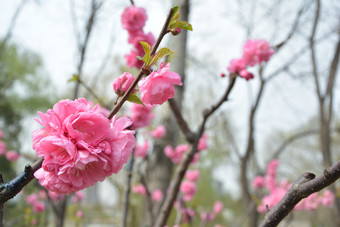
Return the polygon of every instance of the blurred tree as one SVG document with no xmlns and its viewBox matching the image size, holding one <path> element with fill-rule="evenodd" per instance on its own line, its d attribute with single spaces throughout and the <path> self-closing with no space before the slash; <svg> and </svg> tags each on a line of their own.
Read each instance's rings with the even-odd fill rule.
<svg viewBox="0 0 340 227">
<path fill-rule="evenodd" d="M 21 148 L 21 142 L 18 138 L 20 132 L 24 126 L 22 121 L 24 117 L 34 112 L 38 109 L 43 110 L 52 104 L 52 96 L 48 95 L 48 94 L 52 93 L 49 86 L 47 89 L 48 82 L 47 78 L 43 73 L 41 60 L 39 56 L 14 44 L 8 43 L 1 49 L 0 60 L 0 128 L 4 133 L 4 141 L 6 142 L 8 149 L 13 149 L 19 152 Z M 0 172 L 4 173 L 6 180 L 10 177 L 6 175 L 9 165 L 5 159 L 0 159 Z"/>
</svg>

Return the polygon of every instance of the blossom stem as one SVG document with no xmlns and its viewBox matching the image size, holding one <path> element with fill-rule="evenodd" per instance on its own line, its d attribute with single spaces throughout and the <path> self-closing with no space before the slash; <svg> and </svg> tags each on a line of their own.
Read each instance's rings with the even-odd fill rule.
<svg viewBox="0 0 340 227">
<path fill-rule="evenodd" d="M 133 82 L 129 88 L 125 93 L 121 100 L 114 106 L 108 117 L 108 119 L 112 119 L 112 118 L 120 109 L 129 96 L 142 78 L 149 70 L 150 69 L 144 65 L 146 64 L 144 64 L 138 75 Z M 154 55 L 158 48 L 161 42 L 165 35 L 169 32 L 168 29 L 170 21 L 174 12 L 172 8 L 171 8 L 166 20 L 153 48 L 151 52 L 151 56 Z"/>
</svg>

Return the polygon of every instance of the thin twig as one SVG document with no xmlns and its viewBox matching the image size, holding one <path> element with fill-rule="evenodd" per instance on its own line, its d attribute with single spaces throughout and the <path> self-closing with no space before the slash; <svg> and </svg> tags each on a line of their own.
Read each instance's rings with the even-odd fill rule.
<svg viewBox="0 0 340 227">
<path fill-rule="evenodd" d="M 169 191 L 162 205 L 161 210 L 159 214 L 155 223 L 154 227 L 163 227 L 168 219 L 171 209 L 179 191 L 180 185 L 189 166 L 193 158 L 195 153 L 198 152 L 197 146 L 199 140 L 203 134 L 205 127 L 205 125 L 208 119 L 224 102 L 228 100 L 229 95 L 233 88 L 235 83 L 236 78 L 234 75 L 230 75 L 229 84 L 225 93 L 219 101 L 208 110 L 204 111 L 203 116 L 203 120 L 197 132 L 192 144 L 192 149 L 184 154 L 184 156 L 180 163 L 176 169 L 174 177 L 172 181 L 170 182 Z M 176 118 L 178 124 L 183 120 L 183 118 L 180 119 Z M 180 116 L 180 111 L 174 115 L 176 116 Z M 178 111 L 180 110 L 172 109 L 172 111 Z M 186 135 L 187 139 L 191 135 Z"/>
<path fill-rule="evenodd" d="M 3 227 L 3 210 L 4 206 L 2 203 L 0 206 L 0 227 Z M 2 175 L 2 173 L 0 173 L 0 184 L 3 184 L 4 183 Z"/>
<path fill-rule="evenodd" d="M 146 200 L 148 212 L 150 217 L 150 222 L 151 220 L 150 226 L 153 226 L 154 222 L 153 207 L 151 196 L 150 188 L 149 188 L 143 175 L 141 173 L 140 177 L 140 181 L 145 188 L 146 190 Z"/>
<path fill-rule="evenodd" d="M 131 189 L 131 183 L 133 170 L 134 160 L 134 152 L 132 152 L 129 164 L 128 163 L 127 177 L 126 188 L 124 196 L 124 203 L 123 214 L 122 223 L 122 227 L 126 227 L 128 214 L 129 204 L 129 197 Z"/>
</svg>

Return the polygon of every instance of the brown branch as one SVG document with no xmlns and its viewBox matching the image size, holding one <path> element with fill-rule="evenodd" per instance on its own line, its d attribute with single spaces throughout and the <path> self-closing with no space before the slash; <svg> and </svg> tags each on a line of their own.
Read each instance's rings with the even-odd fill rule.
<svg viewBox="0 0 340 227">
<path fill-rule="evenodd" d="M 26 186 L 30 181 L 34 179 L 34 174 L 42 165 L 43 159 L 41 156 L 32 166 L 30 165 L 26 165 L 25 168 L 24 172 L 9 182 L 0 184 L 0 205 L 4 204 L 7 201 L 12 198 L 22 190 L 24 186 Z"/>
<path fill-rule="evenodd" d="M 124 206 L 123 210 L 122 227 L 126 227 L 127 221 L 128 212 L 129 206 L 129 197 L 131 189 L 131 183 L 133 170 L 134 160 L 134 152 L 132 152 L 129 164 L 128 165 L 127 175 L 126 188 L 124 196 Z"/>
<path fill-rule="evenodd" d="M 181 183 L 188 168 L 193 158 L 195 153 L 199 151 L 197 148 L 199 140 L 203 134 L 205 127 L 205 125 L 209 117 L 226 101 L 227 101 L 231 91 L 234 86 L 236 79 L 235 75 L 230 75 L 229 84 L 225 93 L 219 101 L 208 110 L 204 111 L 203 116 L 203 120 L 198 130 L 192 143 L 192 149 L 184 154 L 184 156 L 177 168 L 175 172 L 174 177 L 170 183 L 169 192 L 164 200 L 164 202 L 161 207 L 160 212 L 156 220 L 154 227 L 163 227 L 165 224 L 168 218 L 174 202 L 177 196 Z M 176 118 L 178 122 L 184 119 L 179 119 Z"/>
<path fill-rule="evenodd" d="M 340 161 L 334 165 L 324 171 L 323 175 L 317 177 L 312 173 L 306 173 L 302 174 L 275 207 L 268 212 L 265 217 L 260 226 L 263 227 L 268 227 L 277 226 L 293 209 L 302 199 L 307 197 L 313 193 L 317 192 L 321 190 L 330 185 L 340 178 Z"/>
<path fill-rule="evenodd" d="M 174 114 L 177 121 L 177 123 L 179 126 L 186 139 L 189 143 L 193 143 L 195 135 L 193 133 L 190 129 L 187 123 L 183 117 L 179 108 L 175 100 L 173 99 L 169 99 L 168 102 L 173 113 Z"/>
<path fill-rule="evenodd" d="M 140 71 L 138 76 L 135 79 L 129 88 L 125 93 L 121 100 L 116 104 L 110 113 L 108 118 L 111 119 L 117 113 L 124 103 L 128 98 L 132 91 L 137 85 L 138 81 L 139 82 L 145 73 L 146 75 L 149 70 L 149 68 L 146 68 L 144 63 L 144 65 Z M 170 11 L 163 26 L 163 27 L 151 52 L 151 56 L 152 55 L 155 53 L 159 46 L 161 42 L 164 37 L 168 32 L 168 30 L 169 24 L 173 14 L 173 9 L 170 9 Z"/>
</svg>

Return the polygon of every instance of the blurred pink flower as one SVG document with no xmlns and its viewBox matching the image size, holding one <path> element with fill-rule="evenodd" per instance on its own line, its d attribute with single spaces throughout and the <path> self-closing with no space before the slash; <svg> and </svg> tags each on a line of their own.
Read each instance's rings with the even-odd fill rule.
<svg viewBox="0 0 340 227">
<path fill-rule="evenodd" d="M 200 174 L 199 170 L 188 170 L 185 175 L 186 178 L 190 181 L 197 181 L 199 179 L 200 175 Z"/>
<path fill-rule="evenodd" d="M 227 69 L 229 72 L 230 73 L 235 73 L 237 74 L 242 70 L 246 68 L 246 64 L 243 59 L 232 59 L 230 62 L 230 63 Z"/>
<path fill-rule="evenodd" d="M 206 134 L 202 135 L 202 136 L 199 141 L 197 149 L 199 150 L 197 151 L 201 151 L 204 150 L 208 148 L 207 139 L 208 139 L 208 135 Z"/>
<path fill-rule="evenodd" d="M 37 225 L 38 222 L 36 218 L 33 218 L 31 221 L 31 225 Z"/>
<path fill-rule="evenodd" d="M 138 58 L 136 57 L 140 55 L 134 50 L 133 49 L 130 53 L 125 55 L 126 63 L 127 61 L 127 66 L 130 68 L 134 67 L 134 66 L 140 69 L 140 67 L 141 69 L 144 63 L 143 61 L 138 59 Z"/>
<path fill-rule="evenodd" d="M 74 196 L 72 198 L 72 202 L 77 203 L 82 201 L 84 197 L 84 192 L 82 191 L 77 191 L 79 192 L 75 192 Z"/>
<path fill-rule="evenodd" d="M 44 161 L 41 168 L 35 173 L 35 177 L 39 180 L 41 185 L 45 187 L 50 191 L 69 194 L 83 189 L 93 185 L 99 181 L 103 181 L 106 177 L 118 172 L 128 160 L 132 150 L 135 145 L 134 131 L 126 130 L 132 123 L 129 119 L 125 118 L 116 119 L 116 116 L 110 121 L 100 113 L 100 107 L 97 105 L 93 107 L 91 102 L 89 102 L 85 99 L 78 99 L 74 101 L 70 100 L 62 100 L 55 104 L 52 110 L 48 110 L 47 113 L 38 113 L 41 120 L 37 120 L 44 128 L 36 130 L 33 134 L 33 148 L 39 157 L 44 156 Z"/>
<path fill-rule="evenodd" d="M 192 199 L 192 197 L 196 194 L 197 190 L 197 187 L 195 183 L 191 181 L 183 181 L 180 186 L 180 191 L 183 193 L 184 197 L 183 196 L 184 201 L 188 201 Z"/>
<path fill-rule="evenodd" d="M 208 213 L 205 212 L 201 213 L 200 217 L 202 221 L 206 222 L 210 222 L 215 218 L 215 214 L 213 213 Z"/>
<path fill-rule="evenodd" d="M 137 194 L 146 195 L 147 191 L 146 193 L 146 188 L 141 184 L 137 184 L 137 185 L 133 187 L 132 191 Z"/>
<path fill-rule="evenodd" d="M 142 79 L 138 84 L 140 88 L 142 102 L 145 104 L 154 105 L 163 103 L 169 99 L 173 98 L 175 94 L 174 84 L 182 86 L 181 76 L 174 72 L 170 72 L 170 63 L 166 64 L 162 62 L 159 69 L 157 72 L 153 72 L 148 76 Z"/>
<path fill-rule="evenodd" d="M 9 161 L 15 161 L 20 158 L 20 154 L 19 154 L 16 152 L 12 150 L 8 151 L 7 150 L 6 157 Z"/>
<path fill-rule="evenodd" d="M 63 198 L 63 195 L 52 191 L 49 191 L 48 194 L 51 200 L 54 202 Z"/>
<path fill-rule="evenodd" d="M 153 200 L 158 201 L 156 202 L 160 202 L 162 200 L 163 196 L 163 194 L 161 190 L 159 189 L 157 189 L 153 191 L 151 196 Z"/>
<path fill-rule="evenodd" d="M 223 203 L 220 201 L 216 201 L 214 204 L 213 212 L 216 214 L 219 214 L 223 209 Z"/>
<path fill-rule="evenodd" d="M 136 145 L 135 149 L 134 153 L 135 151 L 135 156 L 137 157 L 141 157 L 143 158 L 147 156 L 147 154 L 149 147 L 149 142 L 146 140 L 143 145 Z"/>
<path fill-rule="evenodd" d="M 4 155 L 6 152 L 7 147 L 5 142 L 1 141 L 0 142 L 0 155 Z"/>
<path fill-rule="evenodd" d="M 113 89 L 118 96 L 123 96 L 125 93 L 129 88 L 133 82 L 135 78 L 134 78 L 132 74 L 125 72 L 123 74 L 118 77 L 114 79 L 113 84 Z M 134 88 L 132 91 L 132 93 L 136 93 L 134 92 L 138 91 Z"/>
<path fill-rule="evenodd" d="M 157 139 L 164 137 L 164 136 L 166 132 L 166 130 L 164 126 L 163 125 L 159 125 L 158 127 L 151 132 L 152 136 Z"/>
<path fill-rule="evenodd" d="M 274 54 L 274 50 L 272 49 L 271 49 L 270 45 L 267 41 L 263 40 L 252 40 L 250 39 L 245 42 L 243 49 L 243 53 L 242 58 L 245 62 L 248 65 L 253 66 L 256 64 L 260 64 L 265 61 L 269 61 L 270 57 Z"/>
<path fill-rule="evenodd" d="M 240 71 L 239 74 L 241 77 L 247 80 L 255 78 L 254 77 L 254 75 L 246 70 L 247 69 L 244 69 Z"/>
<path fill-rule="evenodd" d="M 28 204 L 32 205 L 37 202 L 38 202 L 39 198 L 37 194 L 35 193 L 34 193 L 27 195 L 25 198 L 25 199 Z"/>
<path fill-rule="evenodd" d="M 43 203 L 39 201 L 37 203 L 36 201 L 33 205 L 33 212 L 38 213 L 40 213 L 46 210 L 46 205 Z"/>
<path fill-rule="evenodd" d="M 81 210 L 77 210 L 76 215 L 77 218 L 82 218 L 83 216 L 83 211 Z"/>
<path fill-rule="evenodd" d="M 179 145 L 174 149 L 169 145 L 165 147 L 164 151 L 166 156 L 169 157 L 174 164 L 178 164 L 181 160 L 184 153 L 186 151 L 189 149 L 189 146 L 185 144 L 183 145 Z"/>
<path fill-rule="evenodd" d="M 152 112 L 152 106 L 144 106 L 140 104 L 137 104 L 133 103 L 130 109 L 131 112 L 132 128 L 135 129 L 143 127 L 148 126 L 153 118 L 154 118 L 154 114 Z"/>
<path fill-rule="evenodd" d="M 252 187 L 255 189 L 263 188 L 265 186 L 264 181 L 264 177 L 262 176 L 256 176 L 253 181 L 252 183 Z"/>
<path fill-rule="evenodd" d="M 147 17 L 146 12 L 144 8 L 140 8 L 136 7 L 134 5 L 126 8 L 121 16 L 121 19 L 123 28 L 131 32 L 143 29 L 144 26 L 147 19 Z"/>
</svg>

